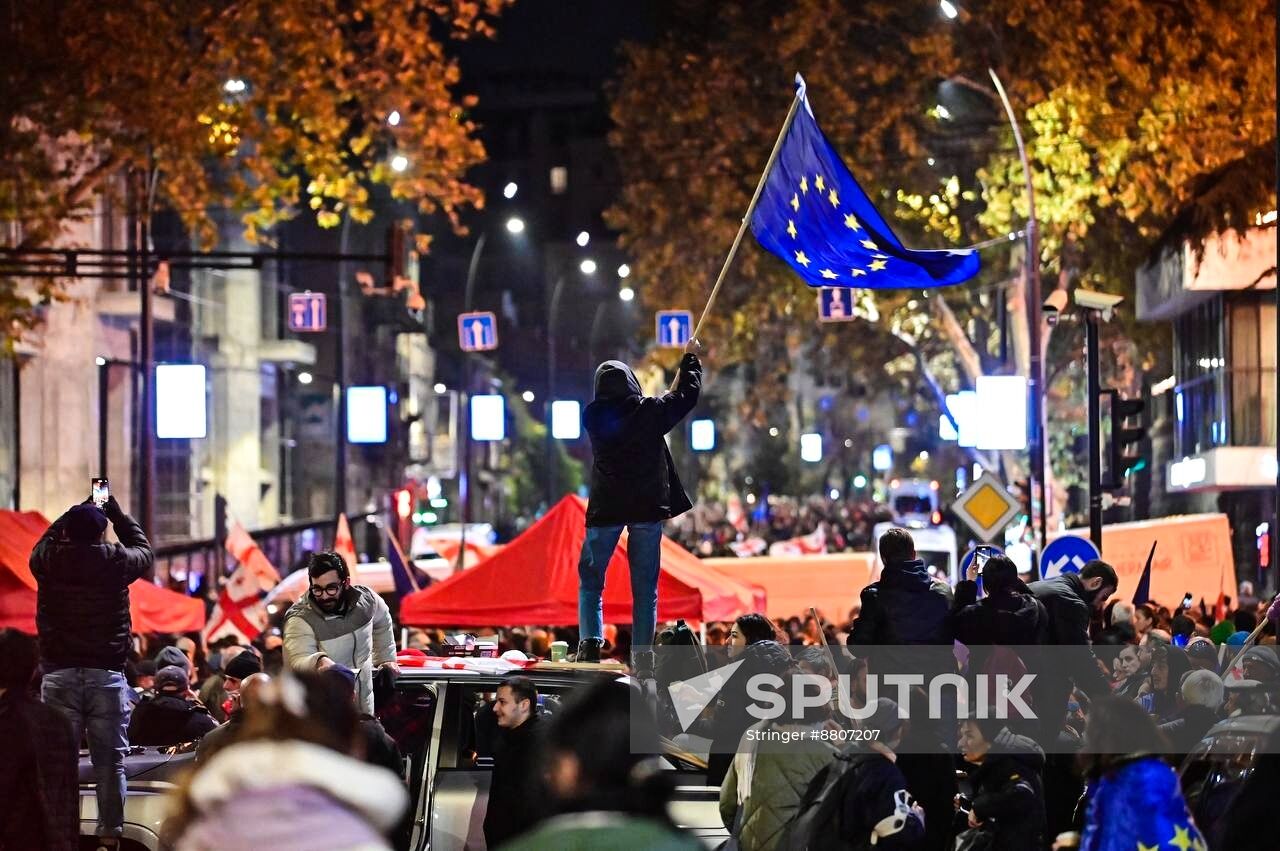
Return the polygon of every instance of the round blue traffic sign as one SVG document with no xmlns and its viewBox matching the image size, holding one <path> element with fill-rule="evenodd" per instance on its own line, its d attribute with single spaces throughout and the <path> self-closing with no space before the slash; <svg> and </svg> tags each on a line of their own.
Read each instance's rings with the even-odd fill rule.
<svg viewBox="0 0 1280 851">
<path fill-rule="evenodd" d="M 1054 539 L 1045 547 L 1040 563 L 1042 576 L 1047 579 L 1066 573 L 1078 573 L 1089 561 L 1100 558 L 1100 552 L 1089 539 L 1072 535 L 1066 535 Z"/>
</svg>

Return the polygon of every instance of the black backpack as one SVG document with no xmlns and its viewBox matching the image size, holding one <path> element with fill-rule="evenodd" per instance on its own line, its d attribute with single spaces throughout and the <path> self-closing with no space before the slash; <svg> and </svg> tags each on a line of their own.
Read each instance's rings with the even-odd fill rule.
<svg viewBox="0 0 1280 851">
<path fill-rule="evenodd" d="M 871 847 L 869 835 L 857 838 L 848 836 L 843 828 L 841 814 L 845 794 L 855 779 L 859 768 L 872 759 L 879 758 L 878 754 L 854 747 L 837 754 L 831 762 L 814 776 L 802 796 L 794 814 L 785 826 L 776 847 L 777 851 L 858 851 Z"/>
</svg>

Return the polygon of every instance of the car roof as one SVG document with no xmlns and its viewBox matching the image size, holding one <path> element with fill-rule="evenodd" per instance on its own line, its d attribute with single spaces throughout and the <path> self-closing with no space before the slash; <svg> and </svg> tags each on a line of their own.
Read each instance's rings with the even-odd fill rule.
<svg viewBox="0 0 1280 851">
<path fill-rule="evenodd" d="M 1269 734 L 1280 728 L 1280 715 L 1248 715 L 1229 718 L 1215 724 L 1206 734 L 1206 738 L 1228 733 Z"/>
<path fill-rule="evenodd" d="M 527 676 L 539 685 L 581 686 L 609 677 L 620 679 L 625 678 L 625 672 L 607 668 L 592 671 L 588 670 L 542 669 L 535 665 L 524 669 L 518 668 L 503 672 L 496 671 L 452 668 L 420 668 L 402 667 L 400 675 L 397 679 L 397 685 L 432 683 L 444 681 L 461 682 L 478 682 L 495 683 L 512 676 Z"/>
</svg>

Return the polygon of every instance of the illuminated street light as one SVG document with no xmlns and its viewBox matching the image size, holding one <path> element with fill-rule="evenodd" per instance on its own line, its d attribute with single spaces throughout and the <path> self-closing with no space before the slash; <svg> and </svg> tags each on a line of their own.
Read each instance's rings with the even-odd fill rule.
<svg viewBox="0 0 1280 851">
<path fill-rule="evenodd" d="M 590 234 L 584 230 L 579 233 L 576 238 L 577 245 L 581 247 L 585 247 L 589 244 L 590 238 Z"/>
<path fill-rule="evenodd" d="M 595 261 L 588 258 L 580 262 L 580 270 L 585 274 L 594 274 L 597 270 L 597 265 Z"/>
<path fill-rule="evenodd" d="M 503 192 L 505 198 L 510 199 L 514 198 L 518 191 L 518 185 L 514 182 L 508 182 L 505 186 Z"/>
<path fill-rule="evenodd" d="M 238 94 L 242 93 L 246 90 L 247 86 L 244 80 L 237 78 L 228 79 L 224 84 L 224 91 L 229 94 Z"/>
<path fill-rule="evenodd" d="M 297 378 L 298 382 L 303 385 L 308 385 L 312 383 L 313 377 L 310 372 L 303 371 L 298 373 Z"/>
<path fill-rule="evenodd" d="M 401 121 L 401 115 L 398 110 L 392 110 L 387 117 L 387 123 L 391 126 L 398 126 Z"/>
<path fill-rule="evenodd" d="M 949 19 L 954 20 L 958 15 L 958 10 L 956 6 L 948 0 L 941 0 L 940 5 L 942 13 Z"/>
<path fill-rule="evenodd" d="M 398 173 L 403 172 L 407 169 L 409 163 L 407 158 L 403 155 L 396 154 L 392 159 L 390 164 L 392 169 Z"/>
<path fill-rule="evenodd" d="M 631 270 L 630 266 L 624 263 L 618 267 L 617 273 L 620 278 L 624 279 L 630 276 Z"/>
<path fill-rule="evenodd" d="M 525 223 L 520 217 L 514 216 L 507 220 L 506 225 L 507 230 L 513 234 L 519 234 L 523 232 L 525 228 Z"/>
<path fill-rule="evenodd" d="M 527 403 L 531 403 L 535 401 L 535 396 L 534 392 L 530 390 L 523 391 L 522 397 L 523 401 Z"/>
<path fill-rule="evenodd" d="M 441 383 L 436 383 L 433 388 L 435 393 L 439 395 L 443 395 L 447 392 L 447 388 L 445 384 Z"/>
<path fill-rule="evenodd" d="M 95 358 L 95 362 L 97 366 L 102 367 L 100 366 L 105 366 L 107 362 L 105 358 L 100 356 Z"/>
<path fill-rule="evenodd" d="M 635 296 L 634 290 L 628 286 L 624 286 L 619 291 L 619 298 L 625 302 L 631 302 Z"/>
</svg>

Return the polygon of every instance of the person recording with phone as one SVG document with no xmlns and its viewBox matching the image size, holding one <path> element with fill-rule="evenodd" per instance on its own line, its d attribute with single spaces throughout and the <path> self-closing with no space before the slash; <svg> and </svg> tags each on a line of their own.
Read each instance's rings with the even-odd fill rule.
<svg viewBox="0 0 1280 851">
<path fill-rule="evenodd" d="M 28 563 L 38 585 L 36 620 L 44 675 L 41 689 L 44 702 L 61 711 L 71 720 L 77 740 L 87 733 L 90 755 L 95 770 L 98 819 L 97 834 L 105 847 L 114 847 L 123 830 L 124 758 L 129 748 L 127 733 L 131 705 L 124 670 L 131 634 L 129 585 L 152 570 L 154 559 L 152 548 L 139 523 L 123 511 L 103 480 L 94 480 L 90 497 L 55 520 L 33 549 Z M 119 542 L 109 544 L 104 536 L 109 521 Z"/>
</svg>

